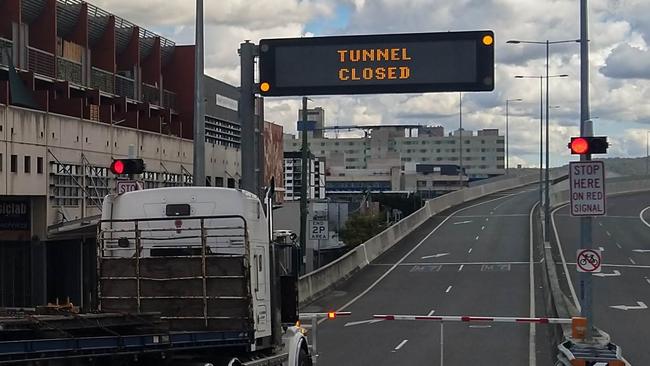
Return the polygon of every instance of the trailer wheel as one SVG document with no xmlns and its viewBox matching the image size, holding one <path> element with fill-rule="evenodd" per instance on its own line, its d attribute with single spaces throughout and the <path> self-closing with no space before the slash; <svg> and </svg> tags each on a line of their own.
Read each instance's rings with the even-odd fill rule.
<svg viewBox="0 0 650 366">
<path fill-rule="evenodd" d="M 298 362 L 298 366 L 312 366 L 312 360 L 307 350 L 303 347 L 301 347 L 299 353 Z"/>
</svg>

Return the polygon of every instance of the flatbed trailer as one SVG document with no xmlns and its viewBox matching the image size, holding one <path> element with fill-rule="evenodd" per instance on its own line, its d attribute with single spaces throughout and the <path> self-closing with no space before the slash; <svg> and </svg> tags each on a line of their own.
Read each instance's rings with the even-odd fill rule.
<svg viewBox="0 0 650 366">
<path fill-rule="evenodd" d="M 0 364 L 30 363 L 34 364 L 59 360 L 70 360 L 75 359 L 80 363 L 95 363 L 101 360 L 114 362 L 120 359 L 131 361 L 142 359 L 138 363 L 159 362 L 170 359 L 172 355 L 181 356 L 191 350 L 192 359 L 205 350 L 212 354 L 224 350 L 224 354 L 241 353 L 247 352 L 251 335 L 244 331 L 166 331 L 158 325 L 160 318 L 155 314 L 141 314 L 137 317 L 126 314 L 77 314 L 45 315 L 17 314 L 12 316 L 0 316 Z"/>
</svg>

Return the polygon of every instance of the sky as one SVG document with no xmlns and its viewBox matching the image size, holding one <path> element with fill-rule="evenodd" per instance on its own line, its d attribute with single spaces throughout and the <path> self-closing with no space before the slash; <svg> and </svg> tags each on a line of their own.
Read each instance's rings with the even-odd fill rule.
<svg viewBox="0 0 650 366">
<path fill-rule="evenodd" d="M 538 166 L 540 83 L 535 79 L 514 79 L 515 75 L 539 76 L 545 73 L 545 47 L 541 45 L 507 44 L 507 40 L 555 41 L 579 39 L 579 0 L 205 0 L 205 60 L 206 74 L 234 85 L 239 86 L 239 44 L 246 39 L 256 43 L 261 39 L 312 36 L 488 30 L 495 31 L 495 89 L 491 92 L 462 93 L 463 128 L 474 131 L 484 128 L 505 129 L 505 100 L 520 98 L 524 101 L 510 104 L 509 112 L 510 165 Z M 589 5 L 590 75 L 590 108 L 596 135 L 609 135 L 611 157 L 628 157 L 645 156 L 650 116 L 650 0 L 590 0 Z M 327 125 L 423 124 L 444 126 L 448 132 L 459 127 L 459 93 L 425 93 L 348 96 L 314 96 L 310 105 L 324 107 Z M 567 78 L 550 79 L 550 150 L 552 166 L 562 165 L 572 159 L 566 146 L 571 136 L 579 135 L 580 87 L 579 43 L 551 45 L 550 74 L 569 74 Z M 94 4 L 170 39 L 179 44 L 193 44 L 195 0 L 93 0 Z M 294 132 L 300 98 L 266 98 L 266 119 L 284 126 L 285 132 Z"/>
</svg>

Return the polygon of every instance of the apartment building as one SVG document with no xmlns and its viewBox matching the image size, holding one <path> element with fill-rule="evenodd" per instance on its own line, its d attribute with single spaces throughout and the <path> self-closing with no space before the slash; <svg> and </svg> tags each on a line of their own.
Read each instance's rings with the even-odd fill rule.
<svg viewBox="0 0 650 366">
<path fill-rule="evenodd" d="M 302 170 L 302 156 L 300 152 L 284 152 L 284 181 L 285 189 L 284 200 L 289 201 L 300 200 L 301 196 L 302 181 L 303 177 Z M 321 158 L 311 155 L 308 162 L 309 178 L 309 182 L 308 199 L 325 199 L 325 194 L 326 181 L 325 172 L 325 161 Z"/>
</svg>

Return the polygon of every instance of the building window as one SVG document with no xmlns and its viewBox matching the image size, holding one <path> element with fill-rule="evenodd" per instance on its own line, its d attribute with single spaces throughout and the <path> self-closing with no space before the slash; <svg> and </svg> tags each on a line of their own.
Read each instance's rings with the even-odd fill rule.
<svg viewBox="0 0 650 366">
<path fill-rule="evenodd" d="M 504 144 L 504 139 L 497 139 L 496 143 L 499 144 Z"/>
<path fill-rule="evenodd" d="M 212 185 L 212 178 L 210 176 L 206 176 L 206 183 L 205 181 L 206 186 L 211 187 Z"/>
<path fill-rule="evenodd" d="M 39 174 L 43 174 L 43 157 L 37 157 L 37 173 Z"/>
<path fill-rule="evenodd" d="M 231 178 L 228 178 L 227 182 L 228 186 L 228 188 L 235 188 L 235 179 Z"/>
<path fill-rule="evenodd" d="M 17 173 L 17 155 L 11 155 L 10 162 L 10 172 L 15 173 Z"/>
<path fill-rule="evenodd" d="M 215 187 L 223 187 L 223 177 L 215 177 Z"/>
<path fill-rule="evenodd" d="M 2 172 L 3 168 L 3 155 L 4 154 L 0 153 L 0 172 Z"/>
<path fill-rule="evenodd" d="M 24 159 L 24 172 L 27 173 L 31 173 L 31 157 L 29 156 L 25 156 Z"/>
</svg>

